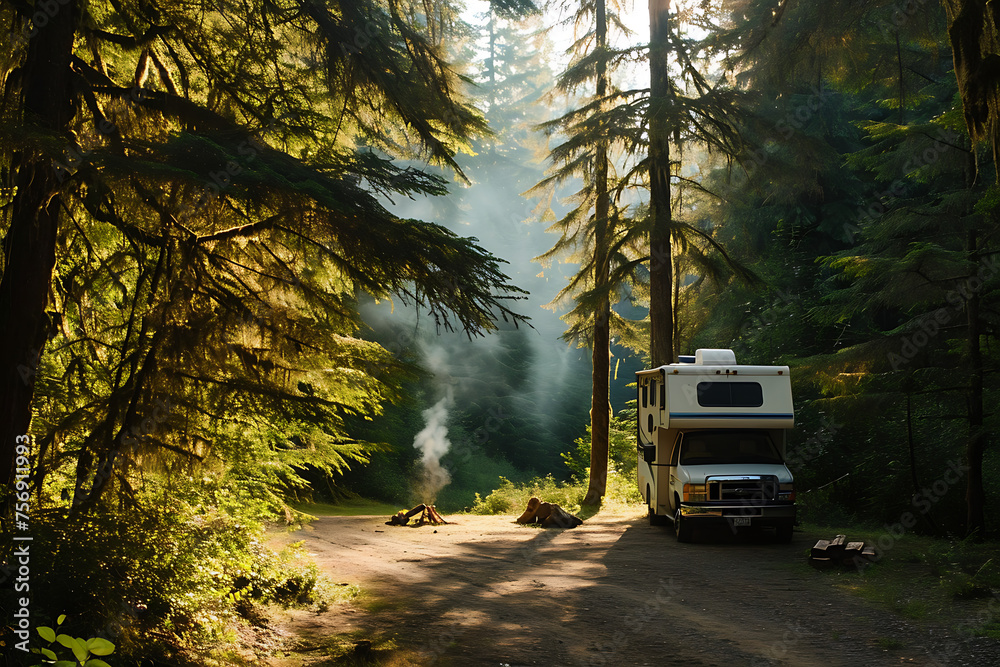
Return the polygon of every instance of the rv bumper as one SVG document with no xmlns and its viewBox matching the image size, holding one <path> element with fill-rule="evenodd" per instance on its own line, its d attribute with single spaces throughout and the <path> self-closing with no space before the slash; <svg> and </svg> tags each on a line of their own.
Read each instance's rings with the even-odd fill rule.
<svg viewBox="0 0 1000 667">
<path fill-rule="evenodd" d="M 796 515 L 796 509 L 794 503 L 775 501 L 762 505 L 691 503 L 682 503 L 679 508 L 683 518 L 706 523 L 716 522 L 725 523 L 731 526 L 761 526 L 759 527 L 786 525 L 795 521 Z"/>
</svg>

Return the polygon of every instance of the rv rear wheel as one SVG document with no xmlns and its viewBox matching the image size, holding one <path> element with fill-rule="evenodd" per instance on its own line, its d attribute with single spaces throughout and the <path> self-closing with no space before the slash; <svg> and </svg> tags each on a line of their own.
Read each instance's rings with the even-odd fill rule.
<svg viewBox="0 0 1000 667">
<path fill-rule="evenodd" d="M 648 512 L 649 524 L 652 526 L 662 526 L 667 524 L 669 520 L 666 516 L 657 514 L 652 506 L 648 506 Z"/>
<path fill-rule="evenodd" d="M 651 490 L 649 485 L 647 483 L 646 490 L 646 498 L 649 522 L 650 526 L 661 526 L 666 525 L 668 520 L 666 516 L 660 515 L 657 514 L 651 502 Z"/>
</svg>

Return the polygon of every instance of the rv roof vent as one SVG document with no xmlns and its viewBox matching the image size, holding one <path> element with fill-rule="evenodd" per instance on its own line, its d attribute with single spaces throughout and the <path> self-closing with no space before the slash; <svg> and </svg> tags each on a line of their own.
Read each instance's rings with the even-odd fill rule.
<svg viewBox="0 0 1000 667">
<path fill-rule="evenodd" d="M 736 364 L 735 352 L 729 349 L 698 349 L 695 356 L 697 364 L 706 365 L 719 365 Z"/>
</svg>

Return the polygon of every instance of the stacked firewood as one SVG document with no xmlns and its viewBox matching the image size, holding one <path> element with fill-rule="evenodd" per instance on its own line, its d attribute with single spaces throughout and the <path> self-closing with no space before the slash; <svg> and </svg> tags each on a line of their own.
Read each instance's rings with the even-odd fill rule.
<svg viewBox="0 0 1000 667">
<path fill-rule="evenodd" d="M 421 526 L 426 524 L 435 525 L 444 525 L 448 523 L 441 516 L 433 505 L 420 504 L 415 507 L 407 511 L 401 510 L 387 521 L 385 525 L 402 525 Z M 420 517 L 410 524 L 410 518 L 420 513 Z"/>
<path fill-rule="evenodd" d="M 878 557 L 873 546 L 867 545 L 863 542 L 848 542 L 846 535 L 838 535 L 831 540 L 820 539 L 811 549 L 810 564 L 816 567 L 829 567 L 837 565 L 862 568 L 875 561 Z"/>
</svg>

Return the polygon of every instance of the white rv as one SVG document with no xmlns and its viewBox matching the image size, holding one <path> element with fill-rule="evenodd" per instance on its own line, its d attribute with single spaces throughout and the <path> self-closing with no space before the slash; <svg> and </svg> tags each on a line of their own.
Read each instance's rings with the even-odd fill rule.
<svg viewBox="0 0 1000 667">
<path fill-rule="evenodd" d="M 638 408 L 638 487 L 647 504 L 651 525 L 672 522 L 679 541 L 690 541 L 694 527 L 708 523 L 726 524 L 732 529 L 774 527 L 778 541 L 790 541 L 795 520 L 793 477 L 784 462 L 786 433 L 795 424 L 788 366 L 739 366 L 731 349 L 699 349 L 693 357 L 681 357 L 679 363 L 637 372 Z"/>
</svg>

